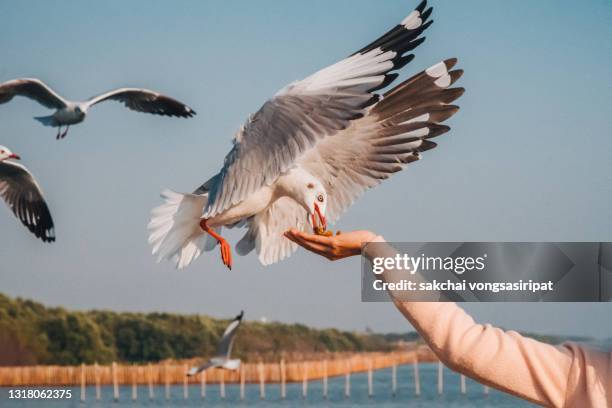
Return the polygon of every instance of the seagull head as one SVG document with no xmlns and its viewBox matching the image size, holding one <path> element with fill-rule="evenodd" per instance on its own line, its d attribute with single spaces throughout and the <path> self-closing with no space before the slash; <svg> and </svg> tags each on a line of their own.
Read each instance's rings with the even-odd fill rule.
<svg viewBox="0 0 612 408">
<path fill-rule="evenodd" d="M 325 215 L 327 202 L 327 194 L 321 183 L 317 180 L 314 179 L 307 182 L 303 191 L 302 203 L 301 203 L 308 212 L 310 222 L 315 232 L 322 232 L 327 230 L 327 224 Z"/>
<path fill-rule="evenodd" d="M 0 146 L 0 162 L 9 159 L 13 159 L 20 160 L 20 156 L 16 154 L 15 154 L 9 149 L 4 146 Z"/>
<path fill-rule="evenodd" d="M 80 117 L 84 117 L 87 112 L 87 106 L 83 104 L 76 104 L 74 107 L 74 112 Z"/>
</svg>

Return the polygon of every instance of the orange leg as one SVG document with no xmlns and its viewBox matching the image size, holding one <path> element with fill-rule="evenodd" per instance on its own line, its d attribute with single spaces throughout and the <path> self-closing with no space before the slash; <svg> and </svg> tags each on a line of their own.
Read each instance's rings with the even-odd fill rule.
<svg viewBox="0 0 612 408">
<path fill-rule="evenodd" d="M 200 223 L 200 227 L 207 233 L 217 240 L 220 245 L 222 261 L 231 271 L 232 268 L 232 261 L 231 248 L 227 241 L 207 225 L 207 220 L 203 219 Z"/>
</svg>

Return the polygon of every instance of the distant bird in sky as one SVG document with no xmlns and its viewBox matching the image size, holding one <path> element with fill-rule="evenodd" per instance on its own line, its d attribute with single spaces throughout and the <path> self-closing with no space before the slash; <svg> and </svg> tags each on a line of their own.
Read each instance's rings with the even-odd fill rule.
<svg viewBox="0 0 612 408">
<path fill-rule="evenodd" d="M 420 153 L 436 146 L 430 139 L 448 131 L 449 127 L 439 124 L 457 112 L 458 107 L 450 104 L 464 93 L 462 88 L 448 88 L 463 74 L 461 70 L 450 71 L 458 61 L 451 59 L 441 62 L 403 82 L 382 95 L 375 93 L 397 79 L 398 73 L 393 72 L 408 64 L 415 56 L 407 53 L 425 41 L 421 35 L 433 22 L 428 20 L 432 11 L 424 0 L 411 14 L 380 38 L 348 57 L 302 80 L 291 83 L 264 104 L 237 133 L 221 170 L 192 194 L 181 194 L 167 190 L 162 193 L 165 203 L 152 211 L 149 241 L 158 260 L 173 259 L 179 269 L 187 266 L 205 250 L 212 250 L 219 242 L 223 264 L 232 269 L 231 247 L 220 234 L 222 227 L 248 226 L 248 230 L 236 246 L 237 253 L 244 255 L 255 249 L 264 265 L 279 261 L 294 252 L 297 246 L 282 235 L 290 228 L 304 230 L 311 228 L 318 233 L 327 233 L 327 220 L 334 221 L 366 190 L 404 168 L 406 164 L 420 159 Z"/>
<path fill-rule="evenodd" d="M 230 359 L 232 347 L 235 339 L 236 333 L 242 321 L 244 315 L 244 311 L 241 311 L 239 315 L 234 318 L 225 330 L 218 346 L 217 354 L 205 363 L 198 367 L 194 367 L 189 370 L 187 374 L 189 376 L 195 375 L 211 367 L 222 368 L 232 370 L 237 370 L 240 366 L 240 359 Z"/>
<path fill-rule="evenodd" d="M 48 207 L 44 199 L 43 194 L 38 184 L 26 167 L 22 165 L 9 160 L 20 160 L 20 157 L 12 152 L 4 146 L 0 146 L 0 195 L 15 215 L 35 236 L 45 242 L 55 242 L 54 224 Z"/>
<path fill-rule="evenodd" d="M 59 128 L 55 139 L 63 139 L 67 134 L 70 125 L 78 124 L 84 120 L 90 108 L 98 103 L 109 100 L 113 100 L 121 102 L 130 109 L 135 111 L 160 115 L 188 118 L 196 114 L 190 107 L 172 98 L 150 90 L 133 88 L 121 88 L 95 96 L 83 102 L 69 101 L 59 95 L 39 79 L 31 78 L 13 80 L 0 84 L 0 104 L 7 103 L 15 96 L 23 96 L 36 101 L 45 107 L 57 110 L 51 115 L 34 118 L 44 125 Z M 64 132 L 61 131 L 62 126 L 66 126 Z"/>
</svg>

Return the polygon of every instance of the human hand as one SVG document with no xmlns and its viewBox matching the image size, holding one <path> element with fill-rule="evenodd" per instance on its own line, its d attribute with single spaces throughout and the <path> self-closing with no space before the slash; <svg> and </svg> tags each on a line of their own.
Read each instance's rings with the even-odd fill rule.
<svg viewBox="0 0 612 408">
<path fill-rule="evenodd" d="M 295 229 L 291 229 L 283 233 L 286 237 L 304 248 L 310 251 L 325 257 L 330 260 L 336 260 L 360 254 L 362 245 L 375 239 L 378 236 L 372 232 L 363 230 L 358 231 L 346 232 L 333 236 L 324 236 L 311 234 Z"/>
</svg>

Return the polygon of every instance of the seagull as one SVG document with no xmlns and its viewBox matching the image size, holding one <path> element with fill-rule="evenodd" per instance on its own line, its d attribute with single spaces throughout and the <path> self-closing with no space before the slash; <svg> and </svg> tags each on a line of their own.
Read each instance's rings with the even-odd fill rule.
<svg viewBox="0 0 612 408">
<path fill-rule="evenodd" d="M 234 137 L 232 148 L 225 158 L 222 169 L 190 195 L 167 190 L 162 191 L 163 204 L 152 211 L 149 226 L 149 242 L 158 260 L 172 260 L 179 269 L 187 266 L 204 251 L 212 250 L 219 243 L 222 261 L 230 270 L 232 266 L 231 247 L 221 235 L 222 227 L 246 227 L 247 231 L 235 248 L 241 256 L 255 250 L 262 265 L 272 264 L 292 254 L 298 246 L 282 235 L 291 228 L 327 234 L 327 222 L 334 222 L 362 193 L 421 157 L 421 153 L 437 146 L 431 139 L 451 129 L 441 124 L 460 109 L 451 103 L 463 94 L 464 88 L 449 88 L 462 74 L 463 70 L 451 70 L 458 61 L 454 58 L 440 62 L 408 79 L 381 95 L 375 92 L 386 87 L 398 77 L 397 71 L 413 59 L 415 55 L 407 53 L 425 41 L 421 34 L 433 23 L 428 19 L 432 11 L 424 1 L 400 23 L 375 41 L 346 58 L 282 89 L 251 116 Z"/>
<path fill-rule="evenodd" d="M 0 146 L 0 195 L 14 214 L 35 236 L 45 242 L 55 242 L 54 224 L 49 210 L 40 187 L 28 169 L 22 165 L 9 160 L 20 160 L 20 157 L 4 146 Z"/>
<path fill-rule="evenodd" d="M 222 368 L 232 370 L 236 370 L 240 367 L 241 359 L 230 359 L 231 351 L 237 331 L 242 321 L 244 313 L 242 310 L 239 315 L 232 320 L 225 330 L 218 346 L 217 355 L 198 367 L 193 367 L 188 371 L 187 376 L 193 376 L 211 367 L 218 368 Z"/>
<path fill-rule="evenodd" d="M 23 96 L 33 100 L 50 109 L 57 110 L 51 115 L 34 118 L 44 125 L 58 128 L 56 139 L 62 139 L 66 137 L 70 125 L 78 124 L 84 120 L 90 108 L 98 103 L 110 100 L 120 101 L 128 108 L 135 111 L 160 115 L 181 117 L 186 118 L 194 116 L 196 112 L 184 104 L 172 98 L 151 90 L 134 88 L 122 88 L 114 90 L 95 96 L 84 102 L 69 101 L 63 98 L 41 80 L 33 78 L 11 80 L 0 84 L 0 104 L 7 103 L 16 95 Z M 64 132 L 61 131 L 62 126 L 66 126 Z"/>
</svg>

